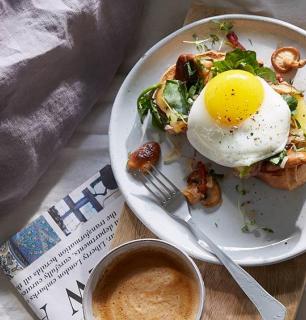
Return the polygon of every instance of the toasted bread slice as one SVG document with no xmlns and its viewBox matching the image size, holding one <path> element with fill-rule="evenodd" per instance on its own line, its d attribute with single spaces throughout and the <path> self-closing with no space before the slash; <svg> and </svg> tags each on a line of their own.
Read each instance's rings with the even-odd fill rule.
<svg viewBox="0 0 306 320">
<path fill-rule="evenodd" d="M 302 185 L 306 182 L 306 163 L 298 166 L 290 168 L 281 169 L 276 171 L 270 172 L 259 171 L 257 174 L 257 177 L 269 185 L 274 188 L 288 190 L 292 190 Z"/>
</svg>

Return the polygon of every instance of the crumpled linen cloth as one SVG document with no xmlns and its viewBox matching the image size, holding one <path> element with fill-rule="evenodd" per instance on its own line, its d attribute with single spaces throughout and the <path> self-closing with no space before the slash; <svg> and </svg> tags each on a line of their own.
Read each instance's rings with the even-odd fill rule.
<svg viewBox="0 0 306 320">
<path fill-rule="evenodd" d="M 55 157 L 58 151 L 68 140 L 77 126 L 93 105 L 105 92 L 109 83 L 123 59 L 142 11 L 142 1 L 138 0 L 18 0 L 0 0 L 0 203 L 1 207 L 15 203 L 26 195 Z"/>
</svg>

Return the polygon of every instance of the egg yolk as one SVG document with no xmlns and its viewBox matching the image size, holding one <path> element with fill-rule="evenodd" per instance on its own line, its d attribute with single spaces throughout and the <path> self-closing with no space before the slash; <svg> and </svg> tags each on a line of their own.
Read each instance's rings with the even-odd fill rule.
<svg viewBox="0 0 306 320">
<path fill-rule="evenodd" d="M 259 79 L 251 73 L 241 70 L 230 70 L 219 74 L 212 79 L 207 83 L 204 98 L 204 105 L 210 115 L 218 124 L 228 126 L 238 125 L 245 120 L 251 117 L 261 106 L 264 96 L 264 89 Z"/>
</svg>

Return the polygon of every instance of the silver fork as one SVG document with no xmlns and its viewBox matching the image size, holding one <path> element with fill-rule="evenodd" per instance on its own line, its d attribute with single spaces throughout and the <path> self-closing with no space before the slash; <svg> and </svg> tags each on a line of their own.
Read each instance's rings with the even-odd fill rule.
<svg viewBox="0 0 306 320">
<path fill-rule="evenodd" d="M 144 174 L 140 171 L 136 174 L 146 188 L 154 197 L 160 206 L 176 220 L 185 225 L 191 232 L 196 239 L 199 245 L 205 249 L 209 247 L 212 252 L 226 268 L 241 288 L 253 303 L 264 320 L 270 320 L 275 319 L 280 320 L 285 319 L 286 307 L 273 297 L 249 274 L 241 267 L 202 231 L 198 227 L 191 215 L 190 207 L 181 191 L 159 170 L 155 167 L 152 167 L 152 170 Z"/>
</svg>

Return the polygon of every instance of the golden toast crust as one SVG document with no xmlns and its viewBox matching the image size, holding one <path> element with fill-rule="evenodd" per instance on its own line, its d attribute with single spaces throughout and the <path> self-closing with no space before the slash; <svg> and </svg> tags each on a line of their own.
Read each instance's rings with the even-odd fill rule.
<svg viewBox="0 0 306 320">
<path fill-rule="evenodd" d="M 293 190 L 302 185 L 306 182 L 306 164 L 304 164 L 291 168 L 286 168 L 282 169 L 272 172 L 266 172 L 258 171 L 257 177 L 272 187 L 279 189 L 289 190 Z"/>
</svg>

